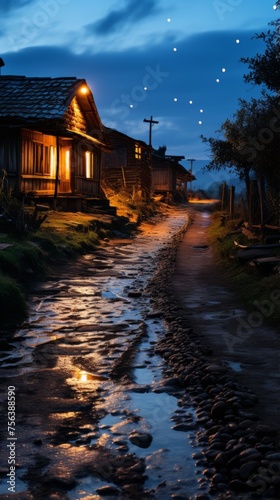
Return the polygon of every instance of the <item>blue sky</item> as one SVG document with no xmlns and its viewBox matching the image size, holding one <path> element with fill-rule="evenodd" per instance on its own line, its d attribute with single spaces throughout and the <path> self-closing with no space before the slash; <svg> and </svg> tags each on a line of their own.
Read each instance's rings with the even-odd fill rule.
<svg viewBox="0 0 280 500">
<path fill-rule="evenodd" d="M 89 0 L 1 0 L 0 6 L 1 26 L 0 38 L 1 56 L 6 64 L 1 73 L 31 76 L 75 76 L 85 78 L 92 90 L 100 116 L 104 124 L 115 128 L 131 136 L 148 142 L 148 124 L 142 120 L 151 116 L 160 123 L 153 126 L 152 143 L 155 148 L 166 144 L 168 154 L 183 155 L 188 158 L 207 161 L 209 150 L 201 141 L 200 135 L 217 136 L 216 132 L 226 118 L 231 118 L 238 106 L 238 98 L 248 99 L 258 95 L 259 89 L 244 83 L 243 76 L 247 71 L 246 65 L 240 63 L 240 57 L 253 56 L 264 49 L 264 43 L 253 38 L 255 34 L 268 30 L 268 23 L 275 19 L 278 13 L 273 9 L 273 0 L 136 0 L 108 0 L 101 2 Z"/>
</svg>

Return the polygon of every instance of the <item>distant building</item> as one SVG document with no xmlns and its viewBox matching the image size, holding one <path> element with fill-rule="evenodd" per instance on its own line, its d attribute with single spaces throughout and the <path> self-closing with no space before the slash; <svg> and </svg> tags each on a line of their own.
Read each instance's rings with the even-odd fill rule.
<svg viewBox="0 0 280 500">
<path fill-rule="evenodd" d="M 165 149 L 162 151 L 153 150 L 152 157 L 152 189 L 154 193 L 159 193 L 165 195 L 169 194 L 174 199 L 179 196 L 179 197 L 187 199 L 188 184 L 195 180 L 195 176 L 179 163 L 185 157 L 181 156 L 165 156 Z"/>
<path fill-rule="evenodd" d="M 151 196 L 152 184 L 150 158 L 150 152 L 151 148 L 144 142 L 131 137 L 114 129 L 105 127 L 105 130 L 111 146 L 111 153 L 104 152 L 102 163 L 103 167 L 102 172 L 102 176 L 104 184 L 116 192 L 124 191 L 134 197 L 146 199 Z"/>
</svg>

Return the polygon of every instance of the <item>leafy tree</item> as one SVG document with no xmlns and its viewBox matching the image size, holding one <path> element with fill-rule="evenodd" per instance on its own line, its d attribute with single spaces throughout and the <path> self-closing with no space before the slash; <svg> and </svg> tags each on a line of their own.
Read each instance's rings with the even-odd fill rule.
<svg viewBox="0 0 280 500">
<path fill-rule="evenodd" d="M 209 143 L 211 151 L 211 160 L 205 168 L 209 170 L 219 170 L 223 168 L 229 168 L 231 172 L 237 173 L 240 179 L 244 179 L 246 184 L 248 198 L 250 179 L 252 175 L 265 178 L 268 191 L 276 212 L 279 210 L 280 184 L 279 166 L 280 162 L 280 108 L 279 104 L 280 78 L 280 23 L 278 19 L 269 24 L 274 28 L 266 34 L 262 33 L 256 37 L 264 40 L 266 48 L 263 54 L 258 54 L 252 58 L 242 58 L 241 62 L 248 64 L 250 71 L 244 78 L 246 82 L 251 82 L 263 86 L 261 99 L 253 99 L 247 101 L 239 99 L 239 107 L 232 120 L 227 119 L 223 124 L 219 132 L 223 133 L 224 139 L 206 138 L 202 136 L 202 140 Z M 280 0 L 278 0 L 275 7 L 280 7 Z"/>
<path fill-rule="evenodd" d="M 280 88 L 280 58 L 279 53 L 280 45 L 279 47 L 280 39 L 280 20 L 278 19 L 268 24 L 272 29 L 267 32 L 256 35 L 256 39 L 262 39 L 266 46 L 265 50 L 263 54 L 258 54 L 254 57 L 249 58 L 241 57 L 241 62 L 246 63 L 251 71 L 244 77 L 245 82 L 250 82 L 259 85 L 265 85 L 271 92 L 279 92 Z M 277 1 L 275 5 L 276 11 L 280 6 L 280 1 Z"/>
<path fill-rule="evenodd" d="M 246 112 L 244 108 L 242 108 L 233 116 L 235 117 L 234 121 L 227 120 L 222 124 L 221 129 L 217 132 L 223 133 L 224 139 L 206 138 L 205 136 L 201 136 L 203 142 L 210 144 L 211 154 L 211 160 L 208 165 L 205 166 L 205 170 L 210 171 L 216 170 L 219 171 L 228 167 L 230 173 L 237 174 L 240 179 L 245 181 L 247 196 L 247 200 L 249 195 L 250 173 L 254 167 L 250 157 L 246 156 L 247 149 L 246 138 L 248 133 L 247 128 Z"/>
</svg>

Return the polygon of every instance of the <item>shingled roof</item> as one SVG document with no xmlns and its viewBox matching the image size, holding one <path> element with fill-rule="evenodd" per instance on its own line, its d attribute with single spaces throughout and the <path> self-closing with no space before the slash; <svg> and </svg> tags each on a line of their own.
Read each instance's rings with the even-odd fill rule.
<svg viewBox="0 0 280 500">
<path fill-rule="evenodd" d="M 61 78 L 39 77 L 11 76 L 0 76 L 0 119 L 10 119 L 22 121 L 52 120 L 61 119 L 66 111 L 71 101 L 77 93 L 78 89 L 84 85 L 87 85 L 85 79 L 78 79 L 74 77 L 59 77 Z M 94 114 L 100 121 L 92 96 L 91 97 L 91 107 Z"/>
</svg>

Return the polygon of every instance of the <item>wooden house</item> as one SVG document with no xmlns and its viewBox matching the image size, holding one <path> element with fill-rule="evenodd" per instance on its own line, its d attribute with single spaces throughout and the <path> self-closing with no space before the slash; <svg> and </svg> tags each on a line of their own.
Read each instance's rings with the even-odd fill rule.
<svg viewBox="0 0 280 500">
<path fill-rule="evenodd" d="M 134 139 L 116 130 L 106 127 L 105 130 L 111 146 L 111 153 L 104 152 L 102 162 L 102 176 L 104 184 L 109 188 L 116 192 L 124 191 L 128 193 L 133 197 L 148 199 L 151 194 L 151 175 L 150 154 L 151 148 L 145 142 Z"/>
<path fill-rule="evenodd" d="M 8 187 L 16 194 L 22 194 L 25 198 L 36 197 L 52 200 L 55 206 L 57 200 L 64 210 L 82 210 L 83 199 L 104 199 L 101 187 L 101 164 L 102 152 L 109 150 L 102 123 L 98 114 L 92 93 L 85 80 L 73 77 L 53 78 L 44 78 L 17 76 L 0 76 L 0 174 L 3 168 L 7 173 Z"/>
<path fill-rule="evenodd" d="M 184 166 L 179 163 L 185 157 L 181 156 L 166 156 L 164 152 L 160 155 L 158 151 L 153 150 L 152 157 L 152 188 L 154 193 L 159 193 L 170 196 L 174 198 L 179 195 L 180 197 L 187 198 L 188 186 L 188 182 L 192 182 L 195 178 L 193 174 L 187 170 Z"/>
</svg>

